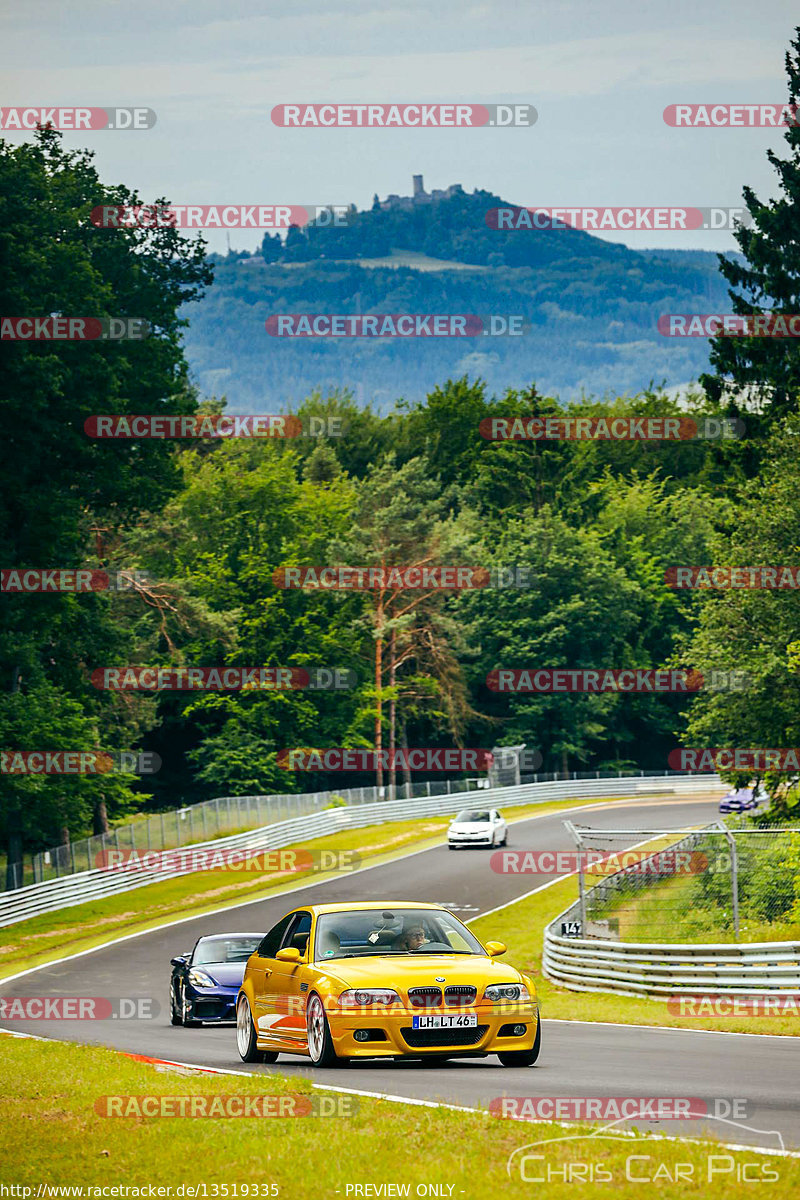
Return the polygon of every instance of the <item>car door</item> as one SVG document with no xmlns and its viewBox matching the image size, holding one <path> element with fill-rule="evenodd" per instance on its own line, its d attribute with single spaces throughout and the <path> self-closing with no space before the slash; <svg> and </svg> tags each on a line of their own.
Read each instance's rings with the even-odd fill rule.
<svg viewBox="0 0 800 1200">
<path fill-rule="evenodd" d="M 275 1026 L 280 1015 L 276 1010 L 271 982 L 276 964 L 275 955 L 294 916 L 293 912 L 283 917 L 264 937 L 258 947 L 255 958 L 249 962 L 248 972 L 253 984 L 254 1008 L 253 1016 L 260 1039 L 275 1040 Z"/>
<path fill-rule="evenodd" d="M 307 991 L 307 973 L 304 968 L 308 960 L 308 946 L 311 930 L 312 920 L 310 912 L 301 910 L 295 913 L 283 936 L 279 949 L 294 948 L 301 953 L 301 962 L 286 962 L 276 958 L 268 986 L 272 996 L 276 1012 L 281 1015 L 275 1026 L 275 1030 L 284 1041 L 304 1047 L 307 1040 L 305 1013 L 305 999 Z"/>
</svg>

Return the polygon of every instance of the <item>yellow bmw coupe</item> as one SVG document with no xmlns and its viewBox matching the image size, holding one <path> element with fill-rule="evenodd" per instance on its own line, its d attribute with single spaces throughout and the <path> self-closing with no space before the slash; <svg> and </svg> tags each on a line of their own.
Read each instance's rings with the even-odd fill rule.
<svg viewBox="0 0 800 1200">
<path fill-rule="evenodd" d="M 361 902 L 311 905 L 289 912 L 265 936 L 248 961 L 237 1000 L 237 1047 L 245 1062 L 274 1062 L 280 1053 L 308 1056 L 314 1064 L 326 1068 L 348 1058 L 445 1058 L 497 1054 L 504 1066 L 531 1066 L 540 1054 L 541 1030 L 533 980 L 495 959 L 506 951 L 502 942 L 487 942 L 485 946 L 449 911 L 435 904 Z"/>
</svg>

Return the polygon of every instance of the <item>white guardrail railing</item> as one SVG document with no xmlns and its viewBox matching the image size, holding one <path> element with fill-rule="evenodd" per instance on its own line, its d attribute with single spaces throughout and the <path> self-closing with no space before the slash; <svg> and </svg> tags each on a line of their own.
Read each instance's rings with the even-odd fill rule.
<svg viewBox="0 0 800 1200">
<path fill-rule="evenodd" d="M 453 813 L 465 803 L 486 807 L 508 808 L 576 797 L 589 800 L 598 798 L 719 792 L 723 786 L 716 775 L 640 776 L 591 780 L 564 780 L 481 790 L 475 793 L 387 801 L 338 807 L 272 824 L 258 829 L 180 848 L 185 852 L 212 849 L 272 850 L 331 835 L 344 830 L 388 822 Z M 100 868 L 42 882 L 0 894 L 0 927 L 44 913 L 63 909 L 192 872 L 192 866 L 174 869 Z"/>
<path fill-rule="evenodd" d="M 669 997 L 682 995 L 777 996 L 783 993 L 800 993 L 800 941 L 716 943 L 634 943 L 598 938 L 566 937 L 556 932 L 563 925 L 580 919 L 579 901 L 570 905 L 545 928 L 542 965 L 543 974 L 553 982 L 574 991 L 612 993 L 642 997 Z M 625 873 L 624 869 L 595 886 L 606 889 Z M 671 848 L 692 843 L 691 835 Z"/>
</svg>

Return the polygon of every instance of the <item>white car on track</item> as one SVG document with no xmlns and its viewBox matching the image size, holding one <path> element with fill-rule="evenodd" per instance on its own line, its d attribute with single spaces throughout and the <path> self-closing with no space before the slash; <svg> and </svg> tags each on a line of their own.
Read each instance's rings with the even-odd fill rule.
<svg viewBox="0 0 800 1200">
<path fill-rule="evenodd" d="M 499 811 L 494 809 L 475 809 L 463 809 L 457 814 L 448 829 L 448 847 L 452 850 L 462 846 L 477 846 L 486 847 L 505 846 L 507 842 L 507 825 Z"/>
</svg>

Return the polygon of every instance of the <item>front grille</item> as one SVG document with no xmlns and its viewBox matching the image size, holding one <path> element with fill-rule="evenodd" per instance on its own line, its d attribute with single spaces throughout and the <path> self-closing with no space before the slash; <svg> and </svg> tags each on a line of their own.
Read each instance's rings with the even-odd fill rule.
<svg viewBox="0 0 800 1200">
<path fill-rule="evenodd" d="M 411 1008 L 424 1008 L 441 1004 L 442 996 L 441 988 L 432 985 L 413 988 L 409 990 L 408 995 Z"/>
<path fill-rule="evenodd" d="M 476 987 L 471 985 L 454 985 L 445 987 L 444 992 L 445 1004 L 451 1006 L 459 1006 L 470 1005 L 475 1001 L 477 993 Z"/>
<path fill-rule="evenodd" d="M 416 1030 L 412 1028 L 402 1028 L 400 1032 L 408 1045 L 415 1048 L 426 1048 L 473 1045 L 480 1041 L 488 1030 L 488 1025 L 479 1025 L 474 1027 L 443 1029 Z"/>
<path fill-rule="evenodd" d="M 229 1010 L 233 1011 L 233 1006 L 231 1002 L 211 1000 L 195 1000 L 193 1004 L 193 1015 L 199 1020 L 218 1018 L 226 1014 Z"/>
</svg>

